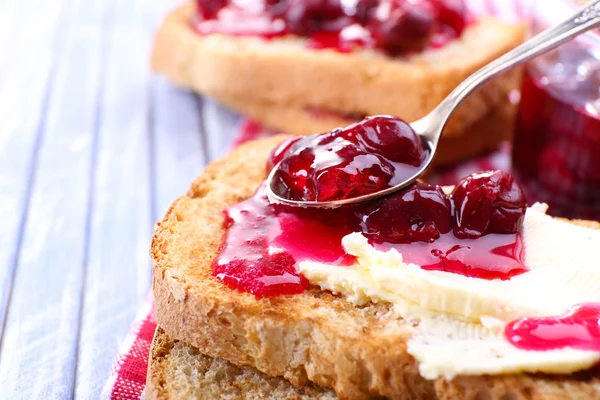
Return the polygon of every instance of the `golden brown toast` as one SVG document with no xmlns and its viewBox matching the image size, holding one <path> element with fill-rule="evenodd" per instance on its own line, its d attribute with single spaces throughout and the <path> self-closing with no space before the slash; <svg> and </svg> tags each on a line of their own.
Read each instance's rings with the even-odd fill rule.
<svg viewBox="0 0 600 400">
<path fill-rule="evenodd" d="M 461 82 L 478 69 L 522 42 L 525 30 L 523 26 L 505 23 L 492 17 L 484 17 L 469 27 L 460 38 L 440 49 L 431 49 L 416 55 L 392 58 L 371 50 L 362 50 L 349 53 L 341 53 L 331 50 L 313 50 L 306 48 L 302 39 L 291 35 L 269 40 L 252 37 L 235 37 L 219 34 L 201 36 L 194 31 L 191 22 L 194 12 L 194 4 L 188 3 L 169 14 L 156 34 L 151 61 L 153 70 L 168 77 L 177 84 L 226 103 L 239 102 L 273 105 L 286 109 L 319 108 L 343 114 L 365 115 L 384 114 L 394 115 L 411 122 L 427 114 Z M 506 102 L 507 93 L 518 86 L 519 72 L 513 72 L 491 82 L 468 98 L 449 121 L 445 136 L 460 135 L 468 127 L 488 114 L 497 104 Z M 295 127 L 291 124 L 282 128 L 291 133 Z M 306 134 L 312 130 L 301 130 Z"/>
<path fill-rule="evenodd" d="M 298 389 L 282 378 L 270 377 L 250 367 L 240 367 L 221 359 L 209 357 L 200 353 L 198 349 L 168 336 L 159 326 L 153 340 L 148 367 L 147 382 L 145 393 L 145 400 L 191 399 L 220 399 L 239 400 L 244 399 L 265 400 L 270 399 L 293 400 L 334 400 L 338 398 L 331 389 L 323 388 L 310 384 Z"/>
<path fill-rule="evenodd" d="M 227 361 L 202 354 L 197 348 L 172 338 L 158 326 L 153 342 L 148 367 L 147 383 L 145 393 L 147 400 L 187 399 L 211 399 L 226 398 L 232 400 L 250 399 L 259 400 L 275 399 L 296 400 L 334 400 L 338 398 L 334 391 L 310 383 L 297 389 L 283 378 L 270 377 L 248 366 L 239 367 Z M 563 399 L 566 392 L 573 390 L 578 391 L 580 382 L 590 380 L 584 374 L 562 381 L 563 390 L 556 390 L 556 378 L 528 377 L 522 376 L 505 379 L 503 385 L 513 385 L 520 392 L 532 396 L 520 396 L 526 399 Z M 439 381 L 435 386 L 437 396 L 441 399 L 474 399 L 497 398 L 510 399 L 500 395 L 506 392 L 502 386 L 490 381 L 490 378 L 483 378 L 478 383 L 485 388 L 478 391 L 471 378 L 467 379 L 457 378 L 453 382 Z M 583 392 L 579 398 L 584 399 L 594 398 L 595 392 L 591 390 L 587 393 Z"/>
<path fill-rule="evenodd" d="M 406 351 L 406 343 L 409 333 L 407 323 L 394 315 L 387 304 L 374 304 L 358 308 L 345 299 L 316 289 L 297 295 L 257 299 L 252 295 L 229 289 L 211 275 L 211 263 L 217 252 L 224 234 L 222 209 L 251 196 L 265 177 L 265 162 L 271 148 L 288 136 L 278 136 L 248 143 L 212 164 L 194 181 L 187 194 L 176 200 L 156 227 L 151 252 L 154 264 L 154 289 L 156 313 L 159 324 L 169 336 L 194 346 L 203 354 L 227 360 L 238 366 L 250 366 L 270 376 L 283 377 L 299 388 L 310 381 L 322 387 L 333 388 L 341 399 L 364 399 L 380 395 L 392 399 L 531 399 L 554 398 L 567 399 L 600 398 L 600 378 L 587 376 L 544 377 L 525 374 L 487 377 L 459 377 L 451 382 L 442 380 L 428 381 L 420 376 L 417 363 Z"/>
</svg>

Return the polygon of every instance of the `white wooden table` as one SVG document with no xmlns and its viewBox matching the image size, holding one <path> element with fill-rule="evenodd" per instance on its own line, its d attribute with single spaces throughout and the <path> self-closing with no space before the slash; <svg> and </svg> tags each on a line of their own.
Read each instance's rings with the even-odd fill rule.
<svg viewBox="0 0 600 400">
<path fill-rule="evenodd" d="M 225 150 L 239 123 L 238 117 L 205 100 L 172 87 L 166 80 L 152 76 L 147 66 L 152 33 L 167 10 L 177 4 L 177 0 L 0 0 L 0 399 L 97 399 L 108 375 L 115 354 L 151 285 L 151 271 L 148 250 L 153 225 L 176 196 L 181 195 L 206 163 Z"/>
</svg>

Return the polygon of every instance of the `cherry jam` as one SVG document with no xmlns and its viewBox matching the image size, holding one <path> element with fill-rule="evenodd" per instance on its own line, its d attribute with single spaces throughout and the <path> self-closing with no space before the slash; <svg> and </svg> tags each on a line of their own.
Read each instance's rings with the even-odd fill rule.
<svg viewBox="0 0 600 400">
<path fill-rule="evenodd" d="M 193 24 L 199 34 L 221 33 L 240 36 L 254 36 L 270 38 L 291 34 L 307 37 L 308 48 L 320 49 L 331 48 L 341 52 L 350 52 L 356 48 L 374 48 L 382 50 L 391 55 L 420 51 L 428 47 L 437 48 L 460 36 L 465 28 L 468 20 L 463 0 L 358 0 L 354 2 L 347 2 L 339 0 L 256 0 L 247 2 L 222 0 L 197 0 L 198 20 Z"/>
<path fill-rule="evenodd" d="M 296 263 L 305 260 L 312 260 L 337 265 L 350 265 L 355 259 L 347 255 L 342 247 L 341 240 L 349 231 L 344 225 L 332 226 L 314 219 L 305 219 L 300 216 L 280 210 L 275 205 L 269 204 L 262 185 L 252 197 L 225 210 L 225 226 L 227 230 L 217 258 L 213 262 L 213 275 L 232 288 L 251 293 L 258 297 L 303 293 L 309 282 L 297 272 Z"/>
<path fill-rule="evenodd" d="M 568 348 L 583 350 L 600 351 L 600 303 L 584 303 L 573 307 L 564 314 L 554 317 L 532 318 L 523 318 L 509 323 L 505 330 L 505 335 L 509 342 L 520 349 L 536 351 L 544 351 Z"/>
<path fill-rule="evenodd" d="M 453 199 L 436 186 L 418 183 L 405 190 L 373 201 L 340 207 L 335 209 L 302 208 L 270 203 L 265 193 L 264 185 L 259 188 L 254 196 L 225 210 L 227 231 L 218 255 L 213 262 L 213 274 L 231 288 L 251 293 L 258 297 L 302 293 L 309 283 L 297 271 L 296 263 L 310 260 L 341 267 L 354 264 L 355 257 L 346 253 L 342 245 L 342 238 L 353 232 L 360 232 L 379 250 L 397 249 L 403 255 L 406 262 L 419 265 L 426 270 L 444 271 L 474 278 L 507 280 L 528 270 L 523 263 L 523 249 L 520 231 L 521 227 L 514 227 L 514 232 L 506 233 L 506 227 L 513 226 L 509 217 L 501 235 L 492 231 L 483 233 L 477 238 L 461 239 L 454 235 Z M 273 151 L 268 164 L 278 163 L 277 157 L 285 157 L 285 150 L 294 144 L 289 140 Z M 491 215 L 481 213 L 483 219 Z M 505 172 L 487 174 L 493 176 Z"/>
<path fill-rule="evenodd" d="M 549 204 L 549 214 L 562 217 L 600 220 L 600 64 L 597 60 L 582 63 L 582 59 L 590 58 L 574 42 L 563 49 L 549 60 L 531 65 L 525 75 L 522 90 L 521 104 L 516 126 L 513 153 L 513 170 L 530 201 L 541 201 Z"/>
<path fill-rule="evenodd" d="M 408 124 L 398 118 L 386 116 L 369 117 L 358 123 L 326 133 L 314 135 L 283 144 L 276 149 L 272 155 L 272 165 L 279 164 L 273 178 L 273 191 L 282 198 L 301 201 L 325 201 L 349 199 L 383 190 L 394 186 L 409 178 L 415 174 L 428 155 L 428 150 L 425 145 Z"/>
<path fill-rule="evenodd" d="M 353 264 L 356 258 L 344 252 L 341 239 L 350 233 L 361 232 L 373 246 L 386 250 L 394 248 L 404 255 L 407 262 L 416 264 L 427 270 L 438 270 L 481 279 L 507 279 L 527 271 L 522 261 L 523 253 L 520 233 L 525 213 L 525 201 L 522 191 L 512 176 L 503 171 L 489 171 L 470 175 L 460 181 L 450 195 L 437 186 L 417 182 L 404 189 L 376 199 L 332 208 L 311 208 L 270 202 L 263 184 L 252 197 L 225 210 L 225 237 L 218 255 L 213 262 L 213 274 L 228 286 L 260 296 L 301 293 L 309 283 L 297 272 L 296 263 L 309 260 L 340 266 Z M 288 139 L 272 150 L 267 160 L 266 173 L 272 173 L 272 190 L 281 197 L 297 200 L 341 200 L 366 194 L 394 185 L 394 179 L 404 180 L 407 167 L 410 174 L 425 160 L 427 153 L 420 139 L 408 124 L 398 118 L 387 116 L 374 116 L 352 125 L 321 134 Z"/>
</svg>

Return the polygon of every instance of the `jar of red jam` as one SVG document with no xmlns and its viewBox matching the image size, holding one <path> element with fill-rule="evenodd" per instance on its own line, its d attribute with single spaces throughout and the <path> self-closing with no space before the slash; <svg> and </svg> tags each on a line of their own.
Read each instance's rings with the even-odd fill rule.
<svg viewBox="0 0 600 400">
<path fill-rule="evenodd" d="M 520 108 L 517 119 L 512 158 L 514 173 L 524 189 L 529 202 L 541 201 L 549 204 L 549 213 L 556 216 L 600 220 L 600 31 L 591 31 L 528 64 L 525 70 Z M 537 0 L 533 9 L 533 32 L 538 32 L 572 14 L 582 6 L 583 1 L 555 0 Z"/>
</svg>

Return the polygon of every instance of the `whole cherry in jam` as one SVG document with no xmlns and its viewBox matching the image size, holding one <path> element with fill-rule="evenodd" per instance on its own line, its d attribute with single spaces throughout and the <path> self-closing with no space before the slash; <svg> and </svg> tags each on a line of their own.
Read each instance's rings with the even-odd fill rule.
<svg viewBox="0 0 600 400">
<path fill-rule="evenodd" d="M 344 129 L 340 134 L 344 137 L 370 152 L 379 154 L 391 161 L 407 164 L 413 166 L 420 166 L 425 159 L 426 153 L 421 139 L 407 123 L 400 119 L 388 116 L 374 116 L 372 117 L 367 117 L 361 122 L 351 125 Z"/>
<path fill-rule="evenodd" d="M 293 33 L 305 36 L 310 35 L 325 30 L 329 30 L 335 27 L 336 20 L 345 16 L 343 11 L 341 2 L 338 0 L 289 0 L 285 1 L 280 1 L 273 9 L 286 21 L 288 29 Z M 333 24 L 333 26 L 327 26 Z"/>
<path fill-rule="evenodd" d="M 455 210 L 455 220 L 454 235 L 459 238 L 477 238 L 489 233 L 506 234 L 519 232 L 522 228 L 526 207 L 526 201 L 522 190 L 512 175 L 502 171 L 490 171 L 470 175 L 459 182 L 452 194 Z"/>
<path fill-rule="evenodd" d="M 410 51 L 419 51 L 425 48 L 428 44 L 435 30 L 435 17 L 433 11 L 428 7 L 418 7 L 412 4 L 408 5 L 405 2 L 391 11 L 388 17 L 383 20 L 372 24 L 371 29 L 378 47 L 384 48 L 391 53 L 400 53 Z"/>
<path fill-rule="evenodd" d="M 432 242 L 439 238 L 441 234 L 449 233 L 452 229 L 452 209 L 450 200 L 439 186 L 418 183 L 405 190 L 377 200 L 357 212 L 360 223 L 360 229 L 364 235 L 376 243 L 395 243 Z"/>
</svg>

